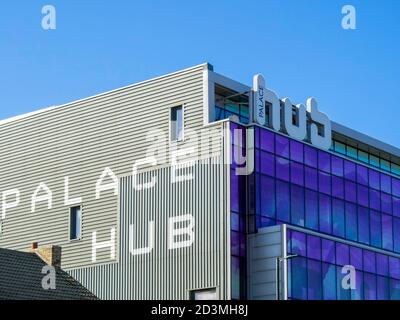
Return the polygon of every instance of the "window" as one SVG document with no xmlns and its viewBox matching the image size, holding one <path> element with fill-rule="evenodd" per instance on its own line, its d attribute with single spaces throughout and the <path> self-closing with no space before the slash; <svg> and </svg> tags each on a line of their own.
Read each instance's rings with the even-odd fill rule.
<svg viewBox="0 0 400 320">
<path fill-rule="evenodd" d="M 183 108 L 182 106 L 179 106 L 171 108 L 170 120 L 171 126 L 170 128 L 171 132 L 171 141 L 182 141 L 183 139 Z"/>
<path fill-rule="evenodd" d="M 200 290 L 196 290 L 191 292 L 191 300 L 217 300 L 217 297 L 216 288 L 212 288 L 210 289 Z"/>
<path fill-rule="evenodd" d="M 81 237 L 81 231 L 82 215 L 82 211 L 80 206 L 76 206 L 78 207 L 72 207 L 70 210 L 70 240 L 79 240 Z"/>
</svg>

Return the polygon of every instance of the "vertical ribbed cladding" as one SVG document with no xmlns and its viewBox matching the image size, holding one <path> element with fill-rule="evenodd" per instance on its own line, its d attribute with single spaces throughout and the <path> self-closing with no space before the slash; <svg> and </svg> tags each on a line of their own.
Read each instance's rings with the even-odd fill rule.
<svg viewBox="0 0 400 320">
<path fill-rule="evenodd" d="M 2 223 L 2 233 L 0 237 L 0 247 L 18 250 L 26 250 L 34 240 L 41 245 L 60 245 L 63 249 L 62 267 L 66 269 L 91 266 L 91 236 L 93 231 L 97 231 L 98 242 L 109 240 L 111 228 L 117 224 L 117 211 L 118 197 L 111 191 L 102 192 L 100 200 L 95 198 L 95 184 L 107 166 L 119 177 L 130 175 L 135 160 L 144 158 L 153 143 L 145 139 L 151 129 L 161 130 L 165 133 L 163 139 L 158 142 L 161 146 L 168 143 L 170 107 L 185 104 L 185 130 L 215 130 L 208 134 L 216 140 L 210 147 L 212 155 L 221 151 L 221 138 L 219 134 L 219 125 L 203 127 L 203 74 L 205 65 L 199 66 L 92 97 L 1 124 L 0 129 L 0 192 L 18 188 L 21 194 L 19 206 L 8 210 L 6 219 Z M 82 239 L 78 241 L 69 241 L 69 207 L 64 204 L 64 179 L 69 176 L 69 192 L 71 197 L 83 197 L 82 223 Z M 43 201 L 37 204 L 35 213 L 31 213 L 31 197 L 41 181 L 46 184 L 53 194 L 53 202 L 51 211 Z M 97 264 L 110 263 L 109 251 L 101 251 L 97 256 Z M 180 147 L 188 147 L 192 142 L 188 139 Z M 166 160 L 171 156 L 167 147 Z M 159 163 L 160 168 L 167 163 Z"/>
<path fill-rule="evenodd" d="M 180 170 L 179 174 L 193 174 L 193 179 L 183 182 L 171 183 L 171 168 L 167 167 L 138 174 L 136 182 L 150 181 L 153 175 L 158 179 L 154 188 L 138 191 L 132 187 L 132 177 L 125 177 L 120 180 L 119 249 L 119 263 L 73 270 L 70 271 L 71 275 L 96 294 L 100 299 L 188 299 L 191 289 L 216 287 L 220 299 L 230 298 L 227 290 L 229 259 L 228 249 L 226 244 L 230 235 L 227 228 L 226 196 L 227 170 L 220 157 L 215 157 L 196 162 L 193 168 Z M 195 221 L 193 246 L 172 250 L 168 250 L 168 218 L 187 214 L 193 215 Z M 148 243 L 148 229 L 149 221 L 155 221 L 155 241 L 153 251 L 144 255 L 132 256 L 129 251 L 129 225 L 134 224 L 133 244 L 135 248 L 146 247 Z"/>
</svg>

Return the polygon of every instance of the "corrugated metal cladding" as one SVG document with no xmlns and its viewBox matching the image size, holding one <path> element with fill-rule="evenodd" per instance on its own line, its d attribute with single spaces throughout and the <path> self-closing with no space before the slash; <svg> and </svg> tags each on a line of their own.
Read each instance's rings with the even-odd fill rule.
<svg viewBox="0 0 400 320">
<path fill-rule="evenodd" d="M 155 142 L 146 139 L 147 133 L 153 129 L 161 130 L 166 134 L 160 138 L 154 148 L 155 152 L 168 143 L 170 107 L 184 104 L 185 113 L 184 120 L 188 135 L 185 143 L 180 144 L 180 148 L 192 144 L 194 140 L 190 138 L 189 129 L 198 129 L 203 127 L 203 74 L 208 65 L 202 65 L 173 74 L 76 102 L 5 123 L 0 125 L 0 192 L 16 188 L 20 190 L 21 195 L 19 207 L 8 210 L 6 218 L 2 223 L 2 233 L 0 237 L 0 247 L 21 250 L 29 248 L 31 242 L 36 241 L 41 245 L 54 244 L 63 246 L 63 268 L 91 265 L 91 235 L 93 231 L 98 231 L 98 241 L 103 241 L 109 238 L 109 228 L 117 225 L 118 197 L 111 191 L 102 193 L 100 201 L 95 199 L 95 185 L 104 169 L 108 167 L 119 177 L 131 174 L 133 162 L 144 157 L 147 148 Z M 81 241 L 69 242 L 69 208 L 64 205 L 64 176 L 69 176 L 70 197 L 74 198 L 79 196 L 83 198 L 83 237 Z M 31 214 L 31 197 L 41 181 L 46 184 L 53 193 L 53 209 L 47 210 L 47 203 L 38 203 L 36 212 Z M 211 150 L 199 150 L 203 156 L 220 153 L 222 143 L 221 124 L 202 128 L 206 137 L 212 137 Z M 97 263 L 109 262 L 109 254 L 99 253 Z M 159 167 L 166 165 L 159 160 Z"/>
<path fill-rule="evenodd" d="M 216 164 L 218 157 L 199 161 L 192 169 L 183 169 L 179 174 L 192 174 L 194 179 L 183 182 L 171 183 L 171 168 L 164 168 L 143 173 L 138 176 L 138 182 L 150 181 L 152 176 L 157 177 L 157 184 L 151 189 L 136 191 L 132 186 L 132 177 L 122 178 L 120 184 L 120 220 L 119 257 L 120 263 L 70 270 L 71 275 L 102 299 L 189 299 L 190 289 L 217 287 L 219 298 L 227 300 L 230 286 L 229 270 L 230 266 L 230 248 L 227 244 L 230 236 L 228 220 L 226 195 L 227 191 L 227 165 Z M 188 214 L 194 216 L 194 244 L 190 247 L 168 250 L 168 218 Z M 155 221 L 155 240 L 153 252 L 135 257 L 129 253 L 129 225 L 134 224 L 133 248 L 140 248 L 148 246 L 148 221 Z"/>
<path fill-rule="evenodd" d="M 273 226 L 271 227 L 259 229 L 257 233 L 248 236 L 248 268 L 249 272 L 248 285 L 248 298 L 254 300 L 276 300 L 276 258 L 284 256 L 283 240 L 282 226 Z M 281 279 L 284 279 L 282 270 L 280 282 L 281 290 L 281 299 L 284 298 L 283 292 L 284 284 Z"/>
</svg>

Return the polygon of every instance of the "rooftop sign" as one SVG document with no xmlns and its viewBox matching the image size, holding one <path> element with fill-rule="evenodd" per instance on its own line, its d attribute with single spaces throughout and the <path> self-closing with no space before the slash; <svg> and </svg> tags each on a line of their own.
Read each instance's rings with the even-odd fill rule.
<svg viewBox="0 0 400 320">
<path fill-rule="evenodd" d="M 255 122 L 264 126 L 266 125 L 266 112 L 268 108 L 269 120 L 269 126 L 276 131 L 281 131 L 296 139 L 300 140 L 307 141 L 319 148 L 327 150 L 331 147 L 332 140 L 331 127 L 331 123 L 328 116 L 318 110 L 317 100 L 314 98 L 308 98 L 305 107 L 303 104 L 293 105 L 289 98 L 285 98 L 281 102 L 276 93 L 266 88 L 264 77 L 260 74 L 256 74 L 253 79 L 253 117 Z"/>
</svg>

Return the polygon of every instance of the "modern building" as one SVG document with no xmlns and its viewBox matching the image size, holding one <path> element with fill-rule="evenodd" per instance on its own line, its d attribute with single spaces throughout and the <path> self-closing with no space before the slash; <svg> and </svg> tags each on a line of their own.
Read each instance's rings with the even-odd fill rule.
<svg viewBox="0 0 400 320">
<path fill-rule="evenodd" d="M 306 104 L 294 104 L 288 99 L 281 99 L 265 86 L 265 79 L 260 75 L 255 76 L 251 87 L 214 72 L 211 65 L 205 64 L 61 106 L 53 107 L 0 122 L 0 191 L 2 195 L 0 247 L 24 251 L 34 241 L 41 246 L 55 245 L 63 247 L 62 268 L 101 299 L 400 299 L 400 150 L 336 123 L 319 111 L 315 99 L 309 99 Z"/>
</svg>

